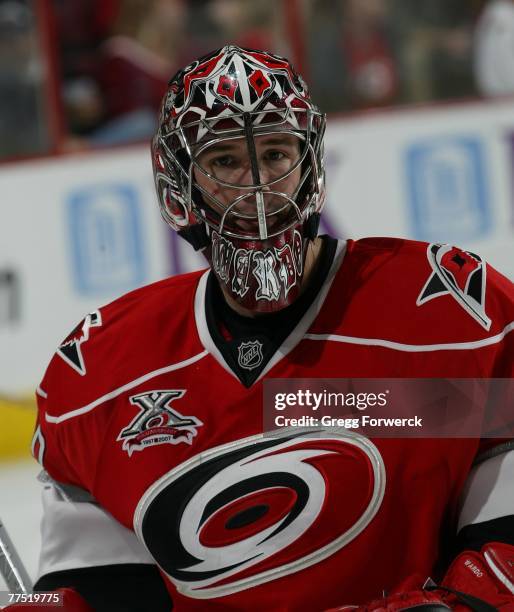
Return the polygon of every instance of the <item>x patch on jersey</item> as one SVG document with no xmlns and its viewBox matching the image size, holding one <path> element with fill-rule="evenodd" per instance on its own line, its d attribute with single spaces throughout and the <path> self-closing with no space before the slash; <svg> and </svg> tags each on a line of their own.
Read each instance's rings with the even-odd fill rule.
<svg viewBox="0 0 514 612">
<path fill-rule="evenodd" d="M 76 326 L 73 330 L 65 339 L 57 349 L 57 353 L 65 362 L 82 376 L 86 375 L 86 367 L 81 349 L 81 345 L 86 342 L 89 338 L 91 328 L 101 326 L 102 322 L 100 311 L 96 310 L 85 317 L 83 321 Z"/>
<path fill-rule="evenodd" d="M 487 315 L 485 311 L 486 277 L 486 268 L 485 263 L 480 256 L 453 246 L 444 244 L 429 244 L 427 251 L 427 257 L 433 272 L 423 288 L 416 303 L 419 307 L 432 299 L 449 294 L 483 327 L 488 331 L 491 326 L 491 320 Z"/>
<path fill-rule="evenodd" d="M 197 429 L 204 424 L 194 416 L 185 416 L 173 409 L 170 405 L 174 400 L 182 398 L 187 391 L 174 389 L 172 390 L 154 390 L 132 396 L 129 399 L 131 404 L 138 407 L 140 411 L 134 418 L 128 426 L 119 433 L 117 441 L 123 441 L 122 447 L 130 457 L 135 450 L 139 451 L 149 447 L 161 444 L 169 444 L 176 445 L 182 442 L 191 445 L 194 438 L 197 434 Z"/>
</svg>

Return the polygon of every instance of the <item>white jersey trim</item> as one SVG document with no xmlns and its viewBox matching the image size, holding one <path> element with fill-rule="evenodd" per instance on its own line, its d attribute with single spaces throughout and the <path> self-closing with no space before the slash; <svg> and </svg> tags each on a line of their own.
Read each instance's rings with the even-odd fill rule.
<svg viewBox="0 0 514 612">
<path fill-rule="evenodd" d="M 47 399 L 48 396 L 46 392 L 39 386 L 38 386 L 36 390 L 36 394 L 45 399 Z"/>
<path fill-rule="evenodd" d="M 64 500 L 53 485 L 45 485 L 42 496 L 43 506 L 43 517 L 41 526 L 42 544 L 39 562 L 38 578 L 52 572 L 87 567 L 122 564 L 156 564 L 133 532 L 114 519 L 107 511 L 92 503 L 76 503 Z"/>
<path fill-rule="evenodd" d="M 206 350 L 186 360 L 166 366 L 148 373 L 102 396 L 90 403 L 84 406 L 65 413 L 59 416 L 53 416 L 45 412 L 45 420 L 49 423 L 58 424 L 75 417 L 80 416 L 89 412 L 104 402 L 114 398 L 126 391 L 139 385 L 157 376 L 186 367 L 192 364 L 206 356 L 208 353 Z"/>
<path fill-rule="evenodd" d="M 38 425 L 35 431 L 32 439 L 31 448 L 31 452 L 32 456 L 36 459 L 41 466 L 43 466 L 44 455 L 46 446 L 46 443 L 43 434 L 42 434 L 40 425 Z M 39 442 L 39 450 L 36 457 L 36 446 Z"/>
<path fill-rule="evenodd" d="M 503 331 L 493 336 L 479 340 L 466 342 L 425 344 L 406 344 L 379 338 L 370 338 L 356 337 L 333 334 L 305 334 L 305 339 L 316 341 L 330 341 L 368 346 L 379 346 L 399 351 L 410 352 L 428 352 L 448 350 L 473 350 L 496 344 L 502 341 L 507 334 L 514 330 L 514 321 L 506 325 Z"/>
<path fill-rule="evenodd" d="M 482 462 L 473 468 L 468 477 L 462 498 L 462 507 L 458 523 L 458 531 L 467 525 L 479 523 L 514 514 L 514 449 L 493 457 Z"/>
<path fill-rule="evenodd" d="M 203 346 L 228 373 L 238 380 L 237 376 L 225 361 L 222 354 L 217 347 L 211 336 L 208 328 L 205 309 L 206 305 L 206 287 L 210 269 L 208 269 L 201 277 L 195 294 L 194 305 L 194 312 L 196 325 L 200 340 Z"/>
<path fill-rule="evenodd" d="M 489 552 L 485 552 L 484 556 L 488 565 L 491 570 L 495 575 L 500 582 L 509 590 L 511 594 L 514 594 L 514 585 L 496 564 L 492 556 Z M 512 563 L 509 560 L 508 563 Z"/>
<path fill-rule="evenodd" d="M 304 338 L 306 332 L 320 311 L 326 298 L 336 274 L 340 267 L 346 252 L 346 241 L 338 241 L 335 255 L 324 283 L 313 302 L 296 326 L 277 350 L 254 383 L 260 380 Z M 197 288 L 194 305 L 196 324 L 201 343 L 204 347 L 226 371 L 239 381 L 239 379 L 227 363 L 212 338 L 208 328 L 205 310 L 205 299 L 207 281 L 210 270 L 207 270 L 201 277 Z"/>
</svg>

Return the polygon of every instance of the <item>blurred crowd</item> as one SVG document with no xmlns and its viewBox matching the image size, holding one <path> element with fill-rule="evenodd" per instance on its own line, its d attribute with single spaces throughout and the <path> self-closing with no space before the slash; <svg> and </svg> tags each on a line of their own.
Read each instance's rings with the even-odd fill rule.
<svg viewBox="0 0 514 612">
<path fill-rule="evenodd" d="M 156 114 L 165 86 L 174 72 L 191 60 L 229 42 L 253 48 L 264 48 L 290 57 L 310 83 L 314 98 L 325 112 L 349 111 L 394 105 L 514 93 L 514 0 L 31 0 L 29 0 L 0 0 L 0 157 L 36 154 L 54 149 L 58 138 L 60 150 L 113 145 L 147 139 L 154 129 Z M 58 120 L 49 121 L 51 105 Z"/>
<path fill-rule="evenodd" d="M 181 0 L 52 0 L 58 27 L 59 54 L 61 67 L 63 100 L 69 131 L 79 137 L 86 136 L 89 142 L 97 145 L 112 144 L 140 139 L 152 133 L 157 110 L 168 81 L 175 71 L 197 57 L 231 40 L 242 45 L 260 47 L 274 46 L 273 24 L 277 22 L 276 2 L 245 0 L 211 0 L 207 3 Z M 73 25 L 78 22 L 82 24 L 78 31 Z"/>
</svg>

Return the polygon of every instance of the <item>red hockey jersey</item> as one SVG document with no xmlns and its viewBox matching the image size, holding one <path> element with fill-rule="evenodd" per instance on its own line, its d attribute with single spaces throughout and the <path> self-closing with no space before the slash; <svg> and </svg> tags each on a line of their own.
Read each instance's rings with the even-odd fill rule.
<svg viewBox="0 0 514 612">
<path fill-rule="evenodd" d="M 452 247 L 385 238 L 373 238 L 340 244 L 327 278 L 316 299 L 250 389 L 241 384 L 214 343 L 206 321 L 204 298 L 208 271 L 171 278 L 137 290 L 90 314 L 57 350 L 38 390 L 39 418 L 36 453 L 53 479 L 85 488 L 115 519 L 136 533 L 158 565 L 178 610 L 233 610 L 317 611 L 337 605 L 362 603 L 392 588 L 408 575 L 433 576 L 443 540 L 453 530 L 458 499 L 474 459 L 484 445 L 477 439 L 372 439 L 329 431 L 313 434 L 290 432 L 271 437 L 263 436 L 262 392 L 264 378 L 512 377 L 514 373 L 514 285 L 473 254 Z"/>
</svg>

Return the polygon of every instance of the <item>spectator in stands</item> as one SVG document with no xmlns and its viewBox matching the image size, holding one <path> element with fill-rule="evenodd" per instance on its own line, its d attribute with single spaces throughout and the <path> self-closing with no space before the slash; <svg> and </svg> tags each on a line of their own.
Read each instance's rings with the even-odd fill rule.
<svg viewBox="0 0 514 612">
<path fill-rule="evenodd" d="M 474 43 L 474 70 L 476 82 L 479 90 L 484 96 L 491 96 L 509 94 L 514 94 L 514 0 L 493 0 L 485 8 L 479 19 L 476 29 Z"/>
<path fill-rule="evenodd" d="M 1 0 L 0 5 L 0 157 L 26 156 L 45 152 L 49 145 L 46 121 L 44 119 L 45 96 L 43 91 L 44 71 L 38 53 L 36 30 L 36 22 L 31 8 L 19 0 Z"/>
<path fill-rule="evenodd" d="M 245 47 L 259 49 L 271 49 L 275 47 L 273 39 L 271 15 L 273 15 L 273 8 L 268 0 L 257 2 L 250 0 L 211 0 L 207 5 L 208 14 L 218 30 L 218 40 L 216 46 L 220 46 L 227 43 L 232 43 Z"/>
<path fill-rule="evenodd" d="M 184 32 L 185 3 L 181 0 L 122 0 L 118 17 L 114 26 L 113 33 L 102 45 L 100 62 L 98 70 L 98 81 L 102 91 L 105 107 L 105 123 L 90 139 L 93 144 L 115 144 L 149 138 L 155 129 L 156 116 L 169 76 L 182 61 L 180 53 Z"/>
<path fill-rule="evenodd" d="M 187 43 L 183 50 L 186 61 L 190 61 L 226 44 L 231 43 L 257 49 L 272 49 L 280 53 L 285 53 L 288 49 L 283 45 L 277 45 L 277 30 L 280 29 L 283 10 L 282 3 L 271 0 L 218 0 L 189 0 L 187 25 L 188 35 Z"/>
<path fill-rule="evenodd" d="M 109 35 L 119 10 L 120 0 L 51 0 L 56 29 L 56 41 L 62 87 L 62 96 L 65 119 L 69 133 L 76 136 L 86 137 L 101 125 L 105 118 L 104 100 L 98 79 L 97 71 L 100 59 L 101 44 Z"/>
<path fill-rule="evenodd" d="M 376 107 L 391 104 L 398 98 L 398 78 L 394 49 L 391 42 L 388 14 L 388 5 L 386 0 L 342 0 L 335 8 L 332 2 L 317 3 L 311 13 L 313 25 L 311 32 L 311 78 L 316 96 L 327 110 L 332 111 L 347 109 Z"/>
<path fill-rule="evenodd" d="M 110 13 L 111 19 L 109 29 L 98 42 L 95 54 L 88 56 L 93 65 L 84 66 L 84 74 L 68 82 L 65 94 L 72 132 L 85 138 L 81 140 L 72 140 L 72 146 L 111 145 L 147 139 L 154 133 L 157 111 L 170 74 L 180 65 L 184 63 L 182 48 L 185 35 L 185 20 L 187 13 L 187 3 L 182 0 L 110 0 L 117 3 L 116 10 Z"/>
<path fill-rule="evenodd" d="M 402 97 L 405 102 L 419 102 L 433 100 L 443 100 L 474 95 L 475 91 L 473 80 L 471 55 L 473 26 L 483 0 L 425 0 L 414 3 L 410 0 L 391 0 L 391 17 L 390 21 L 400 64 L 399 69 L 402 85 Z"/>
<path fill-rule="evenodd" d="M 110 35 L 106 36 L 104 29 L 95 55 L 87 56 L 97 62 L 93 68 L 85 64 L 82 77 L 67 83 L 66 100 L 71 129 L 77 134 L 86 136 L 87 145 L 108 145 L 146 139 L 154 132 L 157 113 L 168 78 L 176 69 L 214 47 L 230 42 L 256 48 L 273 48 L 271 31 L 274 1 L 268 0 L 257 4 L 249 0 L 210 0 L 206 2 L 190 4 L 184 0 L 109 0 L 117 3 L 115 11 L 107 11 L 111 18 Z M 88 33 L 99 32 L 99 28 L 89 28 Z M 100 23 L 108 23 L 105 16 Z"/>
<path fill-rule="evenodd" d="M 394 103 L 398 93 L 398 78 L 396 70 L 396 62 L 389 36 L 387 19 L 389 11 L 385 0 L 343 0 L 343 23 L 341 45 L 347 73 L 347 94 L 352 108 L 362 108 L 388 105 Z"/>
</svg>

